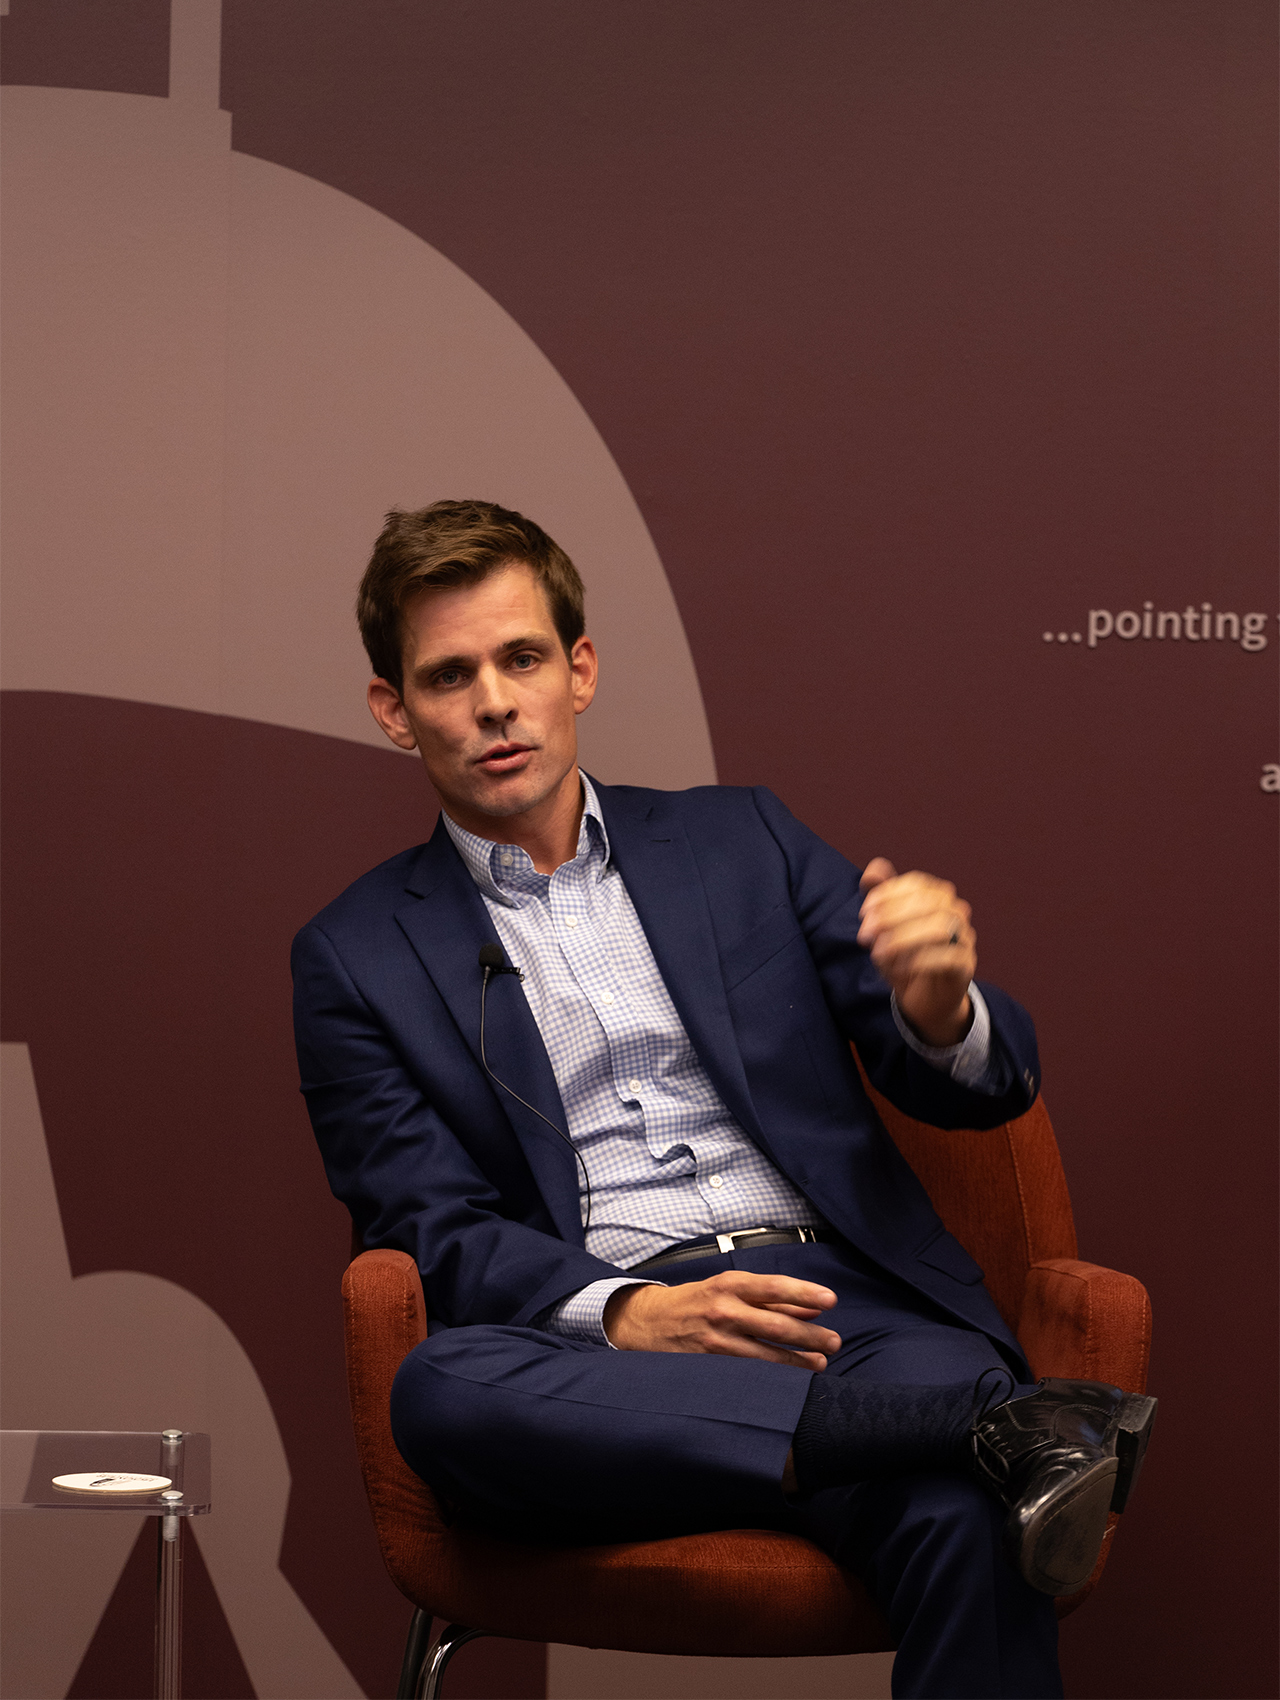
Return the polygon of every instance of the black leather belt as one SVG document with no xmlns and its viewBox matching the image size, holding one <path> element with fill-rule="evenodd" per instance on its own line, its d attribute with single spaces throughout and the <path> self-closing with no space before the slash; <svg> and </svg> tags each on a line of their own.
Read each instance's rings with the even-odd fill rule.
<svg viewBox="0 0 1280 1700">
<path fill-rule="evenodd" d="M 794 1227 L 764 1227 L 706 1236 L 681 1243 L 632 1267 L 629 1273 L 646 1273 L 667 1265 L 763 1246 L 802 1243 L 832 1243 L 842 1237 L 830 1229 L 798 1226 Z"/>
</svg>

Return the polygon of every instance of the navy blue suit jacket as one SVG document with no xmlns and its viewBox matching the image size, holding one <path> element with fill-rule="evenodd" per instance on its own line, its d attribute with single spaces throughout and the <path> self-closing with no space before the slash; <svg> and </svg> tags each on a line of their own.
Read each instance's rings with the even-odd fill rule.
<svg viewBox="0 0 1280 1700">
<path fill-rule="evenodd" d="M 796 820 L 768 790 L 710 787 L 675 793 L 597 785 L 610 846 L 671 995 L 706 1071 L 737 1122 L 849 1241 L 958 1318 L 1008 1346 L 1014 1345 L 969 1256 L 943 1228 L 921 1185 L 878 1120 L 848 1049 L 852 1039 L 875 1086 L 908 1115 L 946 1130 L 992 1126 L 1024 1112 L 1035 1096 L 1039 1071 L 1032 1023 L 1015 1002 L 985 983 L 1000 1090 L 993 1097 L 961 1087 L 905 1046 L 892 1020 L 887 987 L 859 944 L 859 870 Z M 366 1247 L 399 1247 L 418 1260 L 434 1324 L 526 1323 L 565 1295 L 618 1270 L 584 1249 L 575 1158 L 564 1140 L 492 1085 L 479 1062 L 480 946 L 498 939 L 485 905 L 441 821 L 431 840 L 388 861 L 358 881 L 300 932 L 294 943 L 295 1017 L 302 1086 L 334 1194 L 348 1206 Z M 497 976 L 488 991 L 487 1046 L 490 1063 L 511 1088 L 563 1128 L 565 1119 L 550 1061 L 522 990 L 514 976 Z"/>
</svg>

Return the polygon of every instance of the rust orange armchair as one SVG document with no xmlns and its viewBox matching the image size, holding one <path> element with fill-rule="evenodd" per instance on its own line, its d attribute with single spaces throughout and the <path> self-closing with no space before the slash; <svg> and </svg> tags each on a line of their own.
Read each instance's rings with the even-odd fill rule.
<svg viewBox="0 0 1280 1700">
<path fill-rule="evenodd" d="M 344 1276 L 345 1337 L 351 1407 L 360 1461 L 382 1554 L 391 1578 L 415 1607 L 398 1694 L 435 1697 L 451 1652 L 478 1634 L 670 1654 L 786 1656 L 884 1651 L 893 1647 L 886 1626 L 859 1580 L 800 1537 L 752 1529 L 586 1548 L 542 1548 L 502 1541 L 447 1523 L 432 1492 L 401 1459 L 390 1434 L 389 1395 L 400 1360 L 426 1335 L 426 1312 L 417 1267 L 405 1253 L 377 1249 L 356 1257 Z M 1152 1319 L 1147 1293 L 1135 1278 L 1079 1261 L 1069 1196 L 1049 1117 L 1041 1102 L 1016 1121 L 982 1132 L 942 1133 L 909 1120 L 873 1093 L 885 1124 L 922 1181 L 943 1221 L 986 1271 L 987 1286 L 1026 1350 L 1035 1374 L 1103 1380 L 1137 1393 L 1145 1390 Z M 1096 1569 L 1083 1590 L 1057 1602 L 1060 1617 L 1077 1608 L 1097 1584 L 1111 1544 L 1114 1517 Z M 428 1645 L 433 1615 L 449 1625 L 433 1645 Z"/>
</svg>

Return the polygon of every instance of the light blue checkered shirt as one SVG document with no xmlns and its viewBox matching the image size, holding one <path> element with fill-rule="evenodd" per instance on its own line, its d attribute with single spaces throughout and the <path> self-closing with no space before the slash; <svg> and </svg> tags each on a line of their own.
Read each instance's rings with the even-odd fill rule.
<svg viewBox="0 0 1280 1700">
<path fill-rule="evenodd" d="M 608 838 L 594 789 L 583 775 L 584 810 L 575 857 L 549 876 L 538 873 L 527 853 L 515 845 L 493 843 L 466 831 L 445 815 L 445 825 L 481 893 L 509 960 L 522 970 L 524 991 L 549 1055 L 572 1141 L 590 1178 L 591 1206 L 586 1249 L 624 1270 L 680 1242 L 705 1235 L 767 1225 L 824 1225 L 824 1218 L 739 1127 L 710 1082 L 674 1007 L 621 876 L 611 863 Z M 608 1296 L 636 1278 L 619 1277 L 593 1283 L 543 1314 L 538 1325 L 565 1335 L 606 1343 L 601 1320 Z M 975 987 L 975 1021 L 964 1044 L 934 1053 L 899 1023 L 907 1041 L 941 1067 L 977 1086 L 986 1072 L 990 1023 Z"/>
</svg>

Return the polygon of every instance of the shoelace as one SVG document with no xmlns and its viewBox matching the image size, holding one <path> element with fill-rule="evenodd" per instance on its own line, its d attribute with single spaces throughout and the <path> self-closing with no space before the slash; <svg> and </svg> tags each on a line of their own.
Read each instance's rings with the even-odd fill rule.
<svg viewBox="0 0 1280 1700">
<path fill-rule="evenodd" d="M 1016 1384 L 1012 1375 L 1008 1370 L 993 1367 L 983 1371 L 974 1383 L 971 1422 L 974 1428 L 995 1408 L 1009 1399 Z"/>
</svg>

